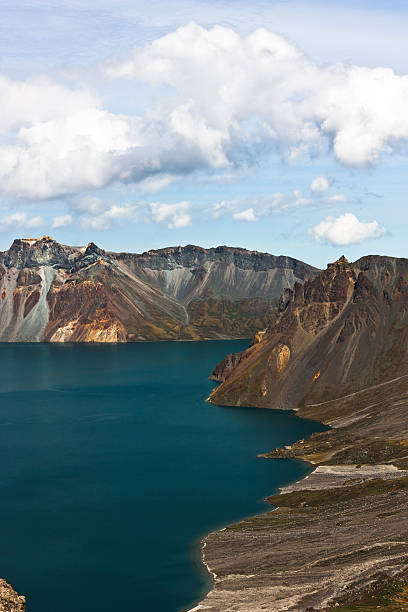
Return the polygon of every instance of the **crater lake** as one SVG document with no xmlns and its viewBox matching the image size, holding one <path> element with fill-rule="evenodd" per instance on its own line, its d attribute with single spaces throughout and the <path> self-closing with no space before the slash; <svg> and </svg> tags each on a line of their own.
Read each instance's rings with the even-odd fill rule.
<svg viewBox="0 0 408 612">
<path fill-rule="evenodd" d="M 193 606 L 210 587 L 210 577 L 200 561 L 200 538 L 215 529 L 270 508 L 261 500 L 280 486 L 300 478 L 310 470 L 308 465 L 299 461 L 261 459 L 256 456 L 326 428 L 298 418 L 294 413 L 259 409 L 217 407 L 205 401 L 215 384 L 207 379 L 213 368 L 226 354 L 245 348 L 249 341 L 233 341 L 144 343 L 115 345 L 42 344 L 0 344 L 1 373 L 0 392 L 0 574 L 27 598 L 27 612 L 113 612 L 124 610 L 139 612 L 177 612 Z"/>
</svg>

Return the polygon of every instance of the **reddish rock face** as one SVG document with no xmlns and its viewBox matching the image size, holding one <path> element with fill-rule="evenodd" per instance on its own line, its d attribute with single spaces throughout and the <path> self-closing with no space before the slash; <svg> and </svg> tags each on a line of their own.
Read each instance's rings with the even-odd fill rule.
<svg viewBox="0 0 408 612">
<path fill-rule="evenodd" d="M 32 309 L 38 302 L 40 298 L 40 291 L 38 290 L 34 290 L 33 292 L 29 294 L 25 301 L 24 305 L 24 309 L 23 316 L 24 318 L 30 313 Z"/>
<path fill-rule="evenodd" d="M 17 286 L 21 286 L 34 285 L 40 284 L 42 281 L 41 277 L 35 270 L 27 268 L 23 268 L 19 273 L 17 279 Z"/>
<path fill-rule="evenodd" d="M 395 377 L 407 371 L 408 361 L 408 260 L 375 256 L 370 256 L 350 264 L 343 258 L 327 267 L 320 275 L 284 294 L 280 302 L 277 321 L 268 328 L 260 343 L 255 344 L 242 354 L 233 369 L 229 368 L 227 379 L 213 392 L 211 399 L 214 403 L 254 405 L 281 408 L 292 408 L 305 404 L 322 402 Z"/>
</svg>

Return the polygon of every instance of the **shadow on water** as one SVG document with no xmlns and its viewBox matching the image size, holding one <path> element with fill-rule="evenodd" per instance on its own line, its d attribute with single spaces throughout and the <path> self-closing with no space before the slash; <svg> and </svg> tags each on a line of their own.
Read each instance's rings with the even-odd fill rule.
<svg viewBox="0 0 408 612">
<path fill-rule="evenodd" d="M 199 561 L 199 540 L 205 533 L 266 509 L 262 499 L 278 487 L 306 475 L 310 466 L 299 461 L 258 459 L 257 455 L 325 428 L 319 424 L 301 420 L 294 413 L 250 408 L 220 408 L 204 402 L 214 385 L 206 378 L 214 366 L 226 353 L 245 348 L 247 341 L 139 344 L 106 346 L 29 344 L 19 345 L 0 344 L 2 376 L 0 383 L 0 522 L 3 528 L 0 551 L 0 574 L 29 599 L 28 612 L 70 612 L 74 609 L 107 612 L 124 609 L 157 612 L 170 612 L 188 608 L 208 589 L 209 580 Z"/>
</svg>

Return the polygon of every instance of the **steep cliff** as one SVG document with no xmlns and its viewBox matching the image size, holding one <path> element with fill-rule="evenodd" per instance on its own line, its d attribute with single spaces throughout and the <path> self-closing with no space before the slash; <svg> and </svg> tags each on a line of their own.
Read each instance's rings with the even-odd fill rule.
<svg viewBox="0 0 408 612">
<path fill-rule="evenodd" d="M 206 250 L 195 246 L 177 247 L 137 254 L 105 252 L 92 243 L 85 247 L 72 247 L 60 244 L 45 235 L 40 239 L 16 239 L 10 249 L 0 254 L 0 341 L 102 342 L 249 337 L 258 329 L 264 328 L 271 319 L 276 300 L 282 291 L 315 276 L 318 270 L 294 259 L 227 247 Z"/>
<path fill-rule="evenodd" d="M 281 297 L 277 321 L 267 329 L 260 342 L 255 343 L 240 356 L 234 368 L 230 366 L 231 359 L 217 367 L 217 379 L 223 381 L 210 398 L 213 403 L 251 405 L 280 408 L 293 408 L 301 405 L 326 401 L 390 379 L 406 372 L 408 365 L 408 260 L 376 256 L 367 256 L 351 264 L 343 257 L 328 266 L 326 270 L 303 285 L 296 283 L 293 289 L 285 291 Z"/>
</svg>

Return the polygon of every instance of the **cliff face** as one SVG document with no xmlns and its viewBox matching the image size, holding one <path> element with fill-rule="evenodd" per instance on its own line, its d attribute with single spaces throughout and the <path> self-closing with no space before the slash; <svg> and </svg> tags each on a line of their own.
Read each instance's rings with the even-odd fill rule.
<svg viewBox="0 0 408 612">
<path fill-rule="evenodd" d="M 266 326 L 277 298 L 283 290 L 316 275 L 316 269 L 293 259 L 226 247 L 208 250 L 193 246 L 169 248 L 140 254 L 108 253 L 91 243 L 86 247 L 72 247 L 60 244 L 45 235 L 42 239 L 16 239 L 10 249 L 0 254 L 0 341 L 111 342 L 176 339 L 203 339 L 245 337 Z"/>
<path fill-rule="evenodd" d="M 225 381 L 213 392 L 210 400 L 218 404 L 253 405 L 280 408 L 292 408 L 306 404 L 317 403 L 345 395 L 405 373 L 408 363 L 408 260 L 370 255 L 350 265 L 344 257 L 330 265 L 319 276 L 282 293 L 277 321 L 267 329 L 260 342 L 255 343 L 241 355 L 233 369 L 230 364 L 231 360 L 217 367 L 217 380 Z"/>
</svg>

